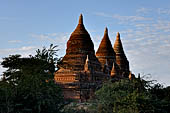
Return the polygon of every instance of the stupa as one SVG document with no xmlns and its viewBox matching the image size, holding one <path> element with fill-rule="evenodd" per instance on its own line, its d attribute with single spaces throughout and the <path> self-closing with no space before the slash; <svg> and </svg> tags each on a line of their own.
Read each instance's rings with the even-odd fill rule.
<svg viewBox="0 0 170 113">
<path fill-rule="evenodd" d="M 120 38 L 120 34 L 118 33 L 117 37 L 115 42 L 114 49 L 113 48 L 108 35 L 108 30 L 106 27 L 105 30 L 104 35 L 99 47 L 95 55 L 94 45 L 89 34 L 85 28 L 84 24 L 83 23 L 83 18 L 82 13 L 79 18 L 79 21 L 77 26 L 71 35 L 68 41 L 67 42 L 67 46 L 66 53 L 61 62 L 59 66 L 58 64 L 59 69 L 55 72 L 55 74 L 54 78 L 57 84 L 58 84 L 63 88 L 64 96 L 67 99 L 73 99 L 81 101 L 85 101 L 91 98 L 93 98 L 94 93 L 96 89 L 101 87 L 103 82 L 108 80 L 111 79 L 120 79 L 125 77 L 128 78 L 129 74 L 129 63 L 124 53 L 123 47 Z"/>
<path fill-rule="evenodd" d="M 128 77 L 129 73 L 129 61 L 128 61 L 123 49 L 123 46 L 120 38 L 120 34 L 118 31 L 116 38 L 116 40 L 114 44 L 114 50 L 116 54 L 116 64 L 119 66 L 120 70 L 120 75 L 124 77 Z"/>
<path fill-rule="evenodd" d="M 112 66 L 114 61 L 116 60 L 115 57 L 116 57 L 115 54 L 114 50 L 113 50 L 111 42 L 108 35 L 108 30 L 106 26 L 104 33 L 104 35 L 98 49 L 96 53 L 96 56 L 99 60 L 102 66 L 103 69 L 105 64 L 107 61 L 109 69 L 112 70 Z"/>
<path fill-rule="evenodd" d="M 84 70 L 84 66 L 87 54 L 92 63 L 94 70 L 100 70 L 101 68 L 101 66 L 98 60 L 95 55 L 94 46 L 94 45 L 91 39 L 89 34 L 85 28 L 83 22 L 83 18 L 82 13 L 79 18 L 79 22 L 76 28 L 72 34 L 71 34 L 70 38 L 67 43 L 66 55 L 64 57 L 62 61 L 62 63 L 61 67 L 66 68 L 64 69 L 69 69 L 73 71 L 82 71 Z"/>
</svg>

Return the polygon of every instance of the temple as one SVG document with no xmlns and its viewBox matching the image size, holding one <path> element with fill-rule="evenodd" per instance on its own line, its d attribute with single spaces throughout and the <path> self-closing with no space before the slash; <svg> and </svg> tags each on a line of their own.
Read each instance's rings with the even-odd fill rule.
<svg viewBox="0 0 170 113">
<path fill-rule="evenodd" d="M 118 32 L 114 46 L 113 48 L 111 42 L 112 41 L 110 41 L 107 28 L 105 28 L 104 35 L 102 39 L 96 54 L 95 55 L 94 45 L 89 34 L 85 28 L 84 24 L 83 23 L 83 18 L 82 13 L 79 18 L 79 21 L 77 26 L 71 35 L 68 41 L 67 42 L 67 46 L 66 53 L 61 62 L 59 66 L 58 65 L 59 69 L 55 72 L 54 80 L 55 78 L 56 83 L 60 85 L 63 89 L 64 93 L 64 97 L 67 99 L 73 99 L 83 101 L 85 101 L 91 98 L 93 98 L 94 93 L 96 89 L 101 87 L 102 83 L 110 79 L 116 79 L 129 78 L 130 73 L 129 68 L 129 63 L 125 55 L 119 33 Z"/>
</svg>

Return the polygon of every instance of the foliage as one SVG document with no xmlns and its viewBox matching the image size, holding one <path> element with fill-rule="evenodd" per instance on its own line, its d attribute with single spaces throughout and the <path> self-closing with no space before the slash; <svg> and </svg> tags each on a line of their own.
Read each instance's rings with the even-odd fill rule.
<svg viewBox="0 0 170 113">
<path fill-rule="evenodd" d="M 103 87 L 96 92 L 96 98 L 97 96 L 96 105 L 96 109 L 98 113 L 168 113 L 170 110 L 169 111 L 170 104 L 169 99 L 160 98 L 159 96 L 162 95 L 157 92 L 161 92 L 166 89 L 161 87 L 157 88 L 156 89 L 156 85 L 152 86 L 150 85 L 151 83 L 146 81 L 139 78 L 132 80 L 125 79 L 112 83 L 111 81 L 107 83 L 104 84 Z M 166 93 L 165 96 L 166 97 L 167 97 Z"/>
<path fill-rule="evenodd" d="M 0 82 L 0 113 L 9 113 L 13 111 L 13 106 L 14 100 L 13 102 L 14 96 L 13 90 L 14 92 L 13 88 L 14 88 L 11 84 L 1 81 Z"/>
<path fill-rule="evenodd" d="M 55 66 L 57 62 L 56 53 L 57 50 L 55 50 L 56 46 L 51 45 L 49 49 L 43 48 L 43 50 L 37 50 L 37 54 L 35 56 L 31 56 L 27 58 L 21 58 L 21 55 L 12 55 L 3 59 L 3 61 L 1 64 L 3 67 L 8 68 L 7 71 L 4 72 L 2 81 L 0 81 L 0 107 L 1 113 L 47 113 L 60 112 L 63 106 L 63 98 L 61 88 L 56 84 L 55 83 L 53 79 L 54 78 Z"/>
<path fill-rule="evenodd" d="M 90 107 L 90 104 L 86 103 L 82 103 L 72 102 L 71 103 L 65 106 L 64 105 L 63 112 L 64 113 L 91 113 L 93 112 L 89 111 L 88 107 Z"/>
</svg>

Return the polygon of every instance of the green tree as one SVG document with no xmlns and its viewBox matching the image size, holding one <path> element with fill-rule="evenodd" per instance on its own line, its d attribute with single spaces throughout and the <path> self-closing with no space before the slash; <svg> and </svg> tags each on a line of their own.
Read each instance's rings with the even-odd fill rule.
<svg viewBox="0 0 170 113">
<path fill-rule="evenodd" d="M 1 113 L 33 113 L 49 113 L 60 112 L 64 104 L 63 105 L 64 102 L 62 92 L 60 87 L 55 83 L 53 79 L 54 79 L 55 66 L 57 62 L 56 53 L 57 50 L 55 50 L 56 46 L 51 45 L 49 49 L 44 48 L 41 50 L 37 49 L 37 53 L 35 56 L 31 56 L 27 58 L 23 58 L 22 59 L 20 55 L 12 55 L 3 59 L 2 66 L 9 69 L 4 72 L 3 76 L 4 80 L 0 82 L 0 84 L 4 84 L 0 86 L 0 93 L 3 95 L 0 95 L 0 107 Z M 3 96 L 4 96 L 9 99 L 8 100 L 7 102 Z M 7 109 L 10 108 L 10 110 Z M 5 109 L 3 108 L 6 107 Z"/>
<path fill-rule="evenodd" d="M 15 88 L 10 84 L 6 82 L 2 81 L 0 81 L 0 113 L 11 113 L 13 110 L 13 106 L 14 108 L 13 103 L 14 105 L 13 98 L 14 100 L 14 95 L 13 90 L 14 92 L 13 88 Z"/>
<path fill-rule="evenodd" d="M 151 82 L 143 80 L 144 79 L 136 78 L 138 79 L 131 80 L 125 79 L 112 83 L 111 81 L 107 83 L 104 84 L 103 87 L 96 92 L 96 107 L 98 111 L 98 112 L 103 113 L 167 113 L 169 112 L 168 108 L 170 107 L 170 103 L 167 100 L 163 99 L 158 99 L 158 93 L 150 93 L 154 91 L 153 90 L 154 86 L 151 86 Z M 155 92 L 159 90 L 157 89 L 156 89 Z"/>
</svg>

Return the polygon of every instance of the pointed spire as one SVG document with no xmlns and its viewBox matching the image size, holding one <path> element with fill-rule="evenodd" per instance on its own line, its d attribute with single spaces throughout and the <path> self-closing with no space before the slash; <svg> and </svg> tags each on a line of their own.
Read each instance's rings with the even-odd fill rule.
<svg viewBox="0 0 170 113">
<path fill-rule="evenodd" d="M 96 56 L 115 56 L 115 53 L 112 47 L 112 45 L 109 38 L 108 33 L 108 31 L 107 26 L 105 29 L 103 38 L 96 53 Z"/>
<path fill-rule="evenodd" d="M 130 70 L 129 75 L 129 80 L 133 80 L 135 77 L 135 76 Z"/>
<path fill-rule="evenodd" d="M 99 60 L 102 65 L 102 68 L 104 68 L 105 64 L 106 59 L 108 61 L 108 65 L 110 70 L 112 69 L 112 64 L 115 59 L 115 52 L 114 51 L 108 35 L 108 30 L 106 26 L 104 33 L 104 35 L 98 49 L 96 53 L 96 57 L 97 56 Z"/>
<path fill-rule="evenodd" d="M 67 42 L 67 45 L 66 54 L 63 58 L 63 65 L 64 69 L 66 67 L 70 69 L 73 67 L 73 68 L 75 71 L 80 70 L 84 70 L 84 66 L 86 59 L 86 58 L 87 53 L 90 57 L 90 61 L 91 60 L 96 63 L 97 67 L 96 65 L 95 70 L 101 70 L 101 65 L 97 58 L 96 58 L 94 49 L 94 45 L 89 34 L 85 28 L 83 24 L 83 18 L 82 14 L 80 14 L 78 22 L 78 24 Z M 73 58 L 74 56 L 74 60 Z"/>
<path fill-rule="evenodd" d="M 76 35 L 80 35 L 81 34 L 85 35 L 89 35 L 87 31 L 84 26 L 83 21 L 83 16 L 84 15 L 80 14 L 78 24 L 76 28 L 71 35 L 71 36 Z"/>
<path fill-rule="evenodd" d="M 120 34 L 121 33 L 117 32 L 117 38 L 120 38 Z"/>
<path fill-rule="evenodd" d="M 87 54 L 86 61 L 84 67 L 84 71 L 87 72 L 91 71 L 90 66 L 90 64 L 89 59 Z"/>
<path fill-rule="evenodd" d="M 114 61 L 113 64 L 111 72 L 111 77 L 119 76 L 119 70 L 120 70 L 118 66 Z"/>
<path fill-rule="evenodd" d="M 129 74 L 128 78 L 129 76 L 129 80 L 132 80 L 132 74 L 130 70 Z"/>
<path fill-rule="evenodd" d="M 114 46 L 114 51 L 116 52 L 120 51 L 123 52 L 123 48 L 122 43 L 120 37 L 120 33 L 118 31 L 116 38 L 116 40 Z"/>
<path fill-rule="evenodd" d="M 89 60 L 89 58 L 87 54 L 86 61 L 87 63 Z"/>
<path fill-rule="evenodd" d="M 80 14 L 79 19 L 79 23 L 77 24 L 83 24 L 83 16 L 84 15 Z"/>
<path fill-rule="evenodd" d="M 104 32 L 104 36 L 105 34 L 108 35 L 108 28 L 106 27 Z"/>
<path fill-rule="evenodd" d="M 121 72 L 121 74 L 125 73 L 129 73 L 129 63 L 124 52 L 122 43 L 120 38 L 120 34 L 118 31 L 116 38 L 116 40 L 114 46 L 114 50 L 116 54 L 116 62 L 120 68 Z M 127 74 L 126 76 L 128 76 Z"/>
</svg>

